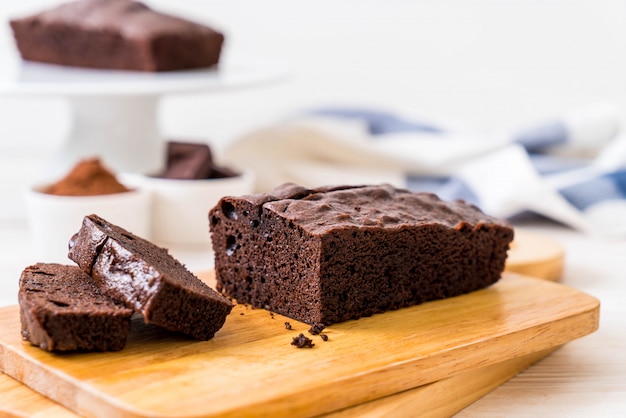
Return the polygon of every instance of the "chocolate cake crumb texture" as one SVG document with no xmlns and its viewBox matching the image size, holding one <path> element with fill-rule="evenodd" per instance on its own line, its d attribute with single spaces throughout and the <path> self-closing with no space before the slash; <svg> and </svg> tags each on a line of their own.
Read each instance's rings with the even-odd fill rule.
<svg viewBox="0 0 626 418">
<path fill-rule="evenodd" d="M 115 225 L 96 215 L 85 216 L 81 229 L 70 241 L 69 258 L 76 262 L 84 272 L 92 276 L 100 290 L 112 298 L 121 302 L 143 316 L 146 323 L 151 323 L 172 331 L 180 332 L 201 340 L 208 340 L 222 327 L 233 306 L 229 300 L 209 287 L 190 272 L 166 250 Z"/>
<path fill-rule="evenodd" d="M 91 278 L 76 266 L 47 263 L 38 263 L 24 269 L 20 277 L 18 297 L 20 308 L 21 332 L 24 339 L 43 349 L 51 351 L 117 351 L 123 348 L 130 330 L 132 311 L 102 294 Z"/>
<path fill-rule="evenodd" d="M 300 333 L 296 338 L 295 336 L 290 344 L 298 348 L 313 348 L 315 344 L 313 343 L 311 339 L 305 336 L 304 334 Z"/>
<path fill-rule="evenodd" d="M 430 193 L 416 193 L 386 185 L 325 187 L 309 189 L 293 184 L 284 184 L 266 194 L 224 197 L 208 214 L 215 259 L 217 290 L 241 303 L 267 309 L 309 324 L 331 324 L 430 301 L 460 295 L 490 286 L 501 277 L 513 231 L 509 224 L 485 214 L 475 207 L 460 201 L 445 202 Z"/>
</svg>

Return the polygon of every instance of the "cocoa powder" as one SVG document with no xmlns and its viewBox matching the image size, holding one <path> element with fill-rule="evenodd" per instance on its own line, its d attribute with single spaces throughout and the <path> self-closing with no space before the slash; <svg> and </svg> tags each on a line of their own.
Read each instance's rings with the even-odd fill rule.
<svg viewBox="0 0 626 418">
<path fill-rule="evenodd" d="M 123 185 L 118 181 L 113 173 L 103 166 L 99 158 L 91 158 L 80 161 L 66 176 L 47 188 L 44 192 L 49 194 L 67 196 L 83 196 L 102 195 L 126 192 L 130 190 Z"/>
</svg>

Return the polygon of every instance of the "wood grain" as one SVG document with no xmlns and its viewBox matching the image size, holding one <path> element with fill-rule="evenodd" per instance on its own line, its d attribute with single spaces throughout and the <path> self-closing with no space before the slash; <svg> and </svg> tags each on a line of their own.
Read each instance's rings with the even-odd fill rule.
<svg viewBox="0 0 626 418">
<path fill-rule="evenodd" d="M 506 271 L 512 272 L 534 277 L 555 281 L 559 280 L 563 275 L 565 260 L 565 252 L 564 247 L 553 239 L 540 234 L 515 228 L 515 238 L 508 253 L 506 265 Z"/>
<path fill-rule="evenodd" d="M 531 365 L 540 360 L 556 349 L 552 348 L 474 370 L 399 393 L 324 415 L 325 418 L 348 418 L 357 417 L 364 418 L 401 417 L 440 418 L 447 418 L 457 413 Z"/>
<path fill-rule="evenodd" d="M 7 417 L 53 418 L 77 418 L 76 414 L 60 405 L 44 397 L 22 384 L 4 374 L 0 374 L 0 417 Z"/>
<path fill-rule="evenodd" d="M 325 418 L 380 417 L 416 417 L 443 418 L 450 417 L 539 360 L 551 353 L 555 349 L 549 349 L 478 369 L 392 395 L 323 415 Z M 49 418 L 78 418 L 78 415 L 4 374 L 0 374 L 0 411 L 12 417 Z"/>
<path fill-rule="evenodd" d="M 490 288 L 470 294 L 335 325 L 327 329 L 328 343 L 314 336 L 314 349 L 297 349 L 289 344 L 292 337 L 307 330 L 308 326 L 275 314 L 238 305 L 212 341 L 198 342 L 149 327 L 135 320 L 131 337 L 123 352 L 58 355 L 45 352 L 20 341 L 18 307 L 0 308 L 0 367 L 8 374 L 67 407 L 86 416 L 114 417 L 161 416 L 240 416 L 250 414 L 268 416 L 311 415 L 326 413 L 404 391 L 464 373 L 555 347 L 593 332 L 598 327 L 599 301 L 581 292 L 547 281 L 507 274 L 504 279 Z M 284 321 L 289 321 L 294 329 L 285 330 Z"/>
</svg>

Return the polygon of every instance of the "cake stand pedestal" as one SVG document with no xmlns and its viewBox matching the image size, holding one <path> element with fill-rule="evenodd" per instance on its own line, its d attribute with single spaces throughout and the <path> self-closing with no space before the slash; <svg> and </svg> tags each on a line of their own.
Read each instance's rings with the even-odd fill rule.
<svg viewBox="0 0 626 418">
<path fill-rule="evenodd" d="M 87 96 L 68 96 L 73 117 L 73 123 L 68 137 L 54 159 L 54 166 L 66 168 L 76 163 L 77 159 L 90 156 L 100 156 L 106 164 L 111 166 L 117 171 L 146 173 L 155 172 L 163 165 L 162 139 L 158 129 L 157 116 L 157 109 L 160 97 L 156 95 L 138 95 L 134 96 L 114 95 L 106 96 L 91 95 Z"/>
<path fill-rule="evenodd" d="M 28 62 L 23 61 L 14 54 L 0 55 L 0 96 L 55 96 L 68 98 L 72 120 L 69 136 L 55 155 L 51 157 L 49 172 L 57 174 L 65 172 L 81 158 L 98 156 L 102 158 L 106 165 L 119 172 L 142 173 L 152 173 L 161 168 L 164 161 L 164 142 L 158 126 L 157 113 L 160 100 L 166 94 L 201 93 L 248 87 L 281 80 L 290 73 L 289 65 L 279 61 L 248 56 L 224 56 L 218 68 L 158 73 L 145 73 L 124 71 L 84 69 Z"/>
</svg>

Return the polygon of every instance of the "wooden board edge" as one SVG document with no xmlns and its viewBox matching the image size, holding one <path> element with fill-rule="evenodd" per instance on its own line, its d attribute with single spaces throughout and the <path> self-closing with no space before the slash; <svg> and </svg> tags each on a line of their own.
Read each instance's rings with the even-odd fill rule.
<svg viewBox="0 0 626 418">
<path fill-rule="evenodd" d="M 320 415 L 334 410 L 332 406 L 341 403 L 348 408 L 376 399 L 396 394 L 414 388 L 451 378 L 449 373 L 437 367 L 433 367 L 426 380 L 415 372 L 425 367 L 423 363 L 419 366 L 410 360 L 392 369 L 370 371 L 367 375 L 358 375 L 358 381 L 351 377 L 335 381 L 335 386 L 347 388 L 365 386 L 371 388 L 368 392 L 367 398 L 351 393 L 339 393 L 327 394 L 322 398 L 316 395 L 318 391 L 310 387 L 310 394 L 307 398 L 308 406 L 295 401 L 304 397 L 302 393 L 292 393 L 290 399 L 277 398 L 253 406 L 259 410 L 269 410 L 268 416 L 278 416 L 282 408 L 287 406 L 293 411 L 306 416 Z M 497 343 L 486 346 L 479 342 L 459 348 L 459 356 L 465 358 L 463 365 L 456 365 L 457 369 L 453 377 L 510 360 L 541 352 L 553 350 L 569 342 L 591 334 L 599 328 L 599 312 L 600 304 L 598 300 L 590 296 L 595 303 L 586 309 L 552 323 L 515 332 L 515 338 L 521 341 L 533 339 L 535 345 L 533 349 L 512 347 L 515 354 L 502 361 L 494 360 L 502 353 Z M 388 379 L 389 383 L 385 393 L 374 390 L 380 380 Z M 411 382 L 405 381 L 401 384 L 392 376 L 403 373 L 412 377 Z M 224 411 L 224 416 L 233 417 L 239 416 L 242 411 Z M 478 351 L 482 356 L 475 356 Z M 510 338 L 512 334 L 502 337 Z M 571 333 L 574 328 L 577 332 Z"/>
<path fill-rule="evenodd" d="M 557 281 L 562 278 L 565 268 L 565 248 L 560 243 L 549 237 L 542 234 L 529 231 L 523 229 L 515 228 L 515 238 L 511 245 L 508 255 L 505 267 L 505 271 L 512 272 L 552 281 Z"/>
<path fill-rule="evenodd" d="M 80 418 L 80 416 L 61 405 L 49 399 L 9 376 L 0 372 L 0 417 L 33 418 Z"/>
<path fill-rule="evenodd" d="M 383 417 L 405 417 L 440 418 L 449 417 L 461 411 L 519 373 L 558 349 L 559 347 L 551 348 L 460 374 L 455 376 L 382 398 L 344 409 L 319 416 L 326 418 L 341 418 L 364 417 L 370 418 Z"/>
<path fill-rule="evenodd" d="M 564 258 L 556 258 L 554 259 L 541 260 L 532 264 L 507 264 L 505 271 L 552 281 L 558 281 L 562 278 L 565 268 L 565 263 Z"/>
<path fill-rule="evenodd" d="M 448 417 L 462 410 L 520 372 L 553 352 L 557 348 L 553 348 L 489 366 L 392 395 L 324 415 L 325 418 L 376 417 L 392 416 L 396 417 L 409 416 L 418 416 L 430 418 Z M 14 382 L 10 386 L 13 396 L 20 396 L 21 403 L 0 404 L 0 416 L 17 417 L 79 418 L 79 415 L 47 398 L 8 376 L 3 374 L 0 378 L 10 379 Z"/>
</svg>

